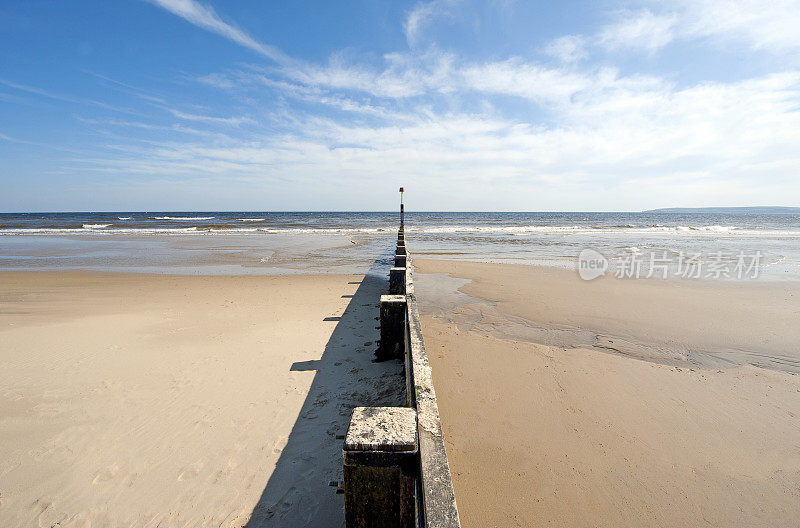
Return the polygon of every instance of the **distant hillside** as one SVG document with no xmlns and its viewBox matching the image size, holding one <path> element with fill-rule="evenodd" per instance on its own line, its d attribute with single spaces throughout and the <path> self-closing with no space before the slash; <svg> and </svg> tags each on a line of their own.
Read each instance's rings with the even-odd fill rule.
<svg viewBox="0 0 800 528">
<path fill-rule="evenodd" d="M 644 213 L 696 213 L 721 214 L 800 214 L 800 207 L 762 206 L 754 207 L 713 207 L 691 208 L 662 208 L 644 211 Z"/>
</svg>

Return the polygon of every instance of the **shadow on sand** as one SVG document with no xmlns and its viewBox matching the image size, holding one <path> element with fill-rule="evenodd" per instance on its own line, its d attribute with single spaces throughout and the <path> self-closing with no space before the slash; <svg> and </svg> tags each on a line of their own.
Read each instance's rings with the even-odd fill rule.
<svg viewBox="0 0 800 528">
<path fill-rule="evenodd" d="M 294 371 L 316 371 L 312 384 L 285 446 L 246 527 L 344 527 L 343 499 L 328 482 L 342 479 L 342 439 L 337 437 L 346 433 L 353 406 L 396 406 L 405 404 L 403 363 L 398 360 L 379 363 L 372 362 L 378 339 L 379 297 L 388 289 L 388 281 L 380 273 L 384 263 L 378 260 L 371 270 L 359 284 L 350 302 L 340 317 L 329 317 L 324 320 L 338 322 L 319 360 L 299 361 L 291 366 Z"/>
</svg>

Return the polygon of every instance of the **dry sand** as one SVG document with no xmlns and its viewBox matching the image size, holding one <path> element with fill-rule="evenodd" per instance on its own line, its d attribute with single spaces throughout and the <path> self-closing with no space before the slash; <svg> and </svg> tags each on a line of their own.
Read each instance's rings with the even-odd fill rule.
<svg viewBox="0 0 800 528">
<path fill-rule="evenodd" d="M 461 519 L 464 527 L 509 526 L 719 526 L 800 526 L 800 378 L 797 374 L 800 300 L 797 284 L 732 284 L 604 279 L 587 284 L 568 271 L 535 267 L 415 260 L 418 273 L 446 273 L 475 282 L 457 281 L 441 275 L 420 275 L 415 283 L 423 305 L 423 328 L 432 366 Z M 444 293 L 446 284 L 461 285 L 461 294 Z M 483 302 L 464 293 L 494 301 Z"/>
<path fill-rule="evenodd" d="M 386 283 L 361 276 L 224 277 L 184 277 L 67 272 L 5 273 L 0 279 L 0 526 L 341 526 L 343 502 L 327 482 L 341 478 L 341 441 L 334 438 L 346 431 L 352 406 L 402 404 L 402 364 L 370 362 L 377 337 L 378 297 Z"/>
</svg>

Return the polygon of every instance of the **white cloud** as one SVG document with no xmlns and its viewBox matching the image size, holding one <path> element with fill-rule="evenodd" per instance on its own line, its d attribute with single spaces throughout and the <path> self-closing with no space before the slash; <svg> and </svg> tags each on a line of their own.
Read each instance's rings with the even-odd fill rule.
<svg viewBox="0 0 800 528">
<path fill-rule="evenodd" d="M 203 122 L 213 124 L 231 126 L 237 127 L 243 124 L 255 124 L 255 121 L 251 118 L 243 116 L 239 117 L 224 117 L 208 116 L 188 113 L 171 108 L 163 106 L 160 108 L 162 108 L 170 113 L 174 116 L 180 119 L 192 121 Z"/>
<path fill-rule="evenodd" d="M 696 0 L 692 1 L 680 0 L 673 0 L 674 8 L 680 12 L 682 17 L 682 33 L 689 38 L 710 37 L 726 40 L 742 40 L 755 49 L 761 49 L 776 52 L 800 48 L 800 0 Z"/>
<path fill-rule="evenodd" d="M 265 45 L 234 25 L 223 21 L 211 6 L 204 5 L 194 0 L 147 0 L 199 27 L 216 33 L 277 62 L 285 62 L 287 58 L 281 51 L 271 46 Z"/>
<path fill-rule="evenodd" d="M 381 69 L 346 62 L 341 56 L 333 55 L 328 63 L 320 65 L 296 63 L 281 69 L 280 74 L 305 85 L 337 90 L 354 90 L 370 94 L 376 97 L 400 99 L 424 95 L 432 91 L 445 92 L 451 90 L 454 63 L 454 58 L 448 54 L 439 52 L 430 52 L 419 55 L 404 53 L 392 53 L 384 56 L 385 67 Z"/>
<path fill-rule="evenodd" d="M 157 103 L 164 104 L 165 102 L 163 98 L 148 92 L 130 84 L 122 82 L 113 78 L 90 71 L 85 72 L 104 81 L 116 89 L 147 101 Z"/>
<path fill-rule="evenodd" d="M 651 53 L 678 39 L 693 41 L 708 39 L 723 45 L 741 44 L 754 50 L 776 53 L 800 49 L 800 0 L 669 0 L 663 1 L 643 0 L 640 4 L 641 10 L 618 13 L 618 20 L 602 29 L 597 36 L 597 43 L 609 49 L 640 49 Z"/>
<path fill-rule="evenodd" d="M 290 123 L 276 116 L 284 132 L 248 134 L 247 140 L 232 140 L 217 144 L 202 142 L 158 142 L 123 158 L 82 159 L 80 168 L 102 167 L 107 170 L 140 174 L 158 173 L 231 178 L 254 182 L 290 182 L 299 187 L 313 185 L 320 174 L 353 186 L 399 174 L 421 185 L 444 186 L 468 182 L 473 190 L 489 193 L 500 187 L 508 194 L 504 207 L 521 208 L 544 195 L 562 200 L 561 207 L 595 196 L 598 201 L 594 208 L 602 208 L 603 198 L 619 207 L 620 199 L 653 199 L 653 192 L 680 202 L 680 193 L 695 192 L 698 200 L 717 201 L 729 189 L 766 193 L 778 179 L 770 175 L 778 166 L 783 174 L 800 172 L 800 155 L 795 150 L 800 141 L 800 72 L 768 75 L 732 83 L 703 83 L 680 89 L 657 79 L 645 77 L 621 77 L 613 70 L 605 69 L 579 76 L 571 98 L 560 95 L 563 79 L 550 79 L 550 89 L 556 95 L 522 94 L 542 100 L 554 114 L 550 125 L 531 123 L 521 119 L 457 112 L 435 112 L 423 107 L 408 108 L 402 122 L 392 118 L 372 124 L 302 114 Z M 541 73 L 518 60 L 499 63 L 508 71 L 517 70 L 508 84 L 491 87 L 494 92 L 507 91 L 527 75 L 542 80 Z M 784 182 L 781 194 L 800 189 L 796 183 Z"/>
<path fill-rule="evenodd" d="M 675 37 L 675 28 L 678 19 L 674 14 L 657 15 L 646 9 L 640 11 L 623 13 L 619 20 L 603 29 L 598 36 L 598 41 L 601 46 L 614 50 L 619 49 L 642 49 L 648 52 L 654 52 L 672 41 Z"/>
<path fill-rule="evenodd" d="M 585 38 L 580 35 L 567 35 L 551 40 L 544 48 L 543 52 L 565 63 L 574 62 L 586 58 L 588 54 L 585 48 Z"/>
<path fill-rule="evenodd" d="M 48 99 L 75 104 L 99 107 L 108 110 L 133 115 L 138 115 L 138 112 L 130 109 L 111 105 L 102 101 L 88 99 L 56 93 L 36 87 L 21 84 L 2 79 L 0 79 L 0 84 L 16 90 Z"/>
<path fill-rule="evenodd" d="M 404 30 L 407 42 L 412 48 L 418 45 L 424 29 L 426 25 L 432 22 L 435 18 L 447 15 L 450 8 L 459 0 L 432 0 L 430 1 L 417 3 L 408 14 L 404 26 Z"/>
<path fill-rule="evenodd" d="M 541 104 L 564 103 L 575 93 L 586 88 L 590 82 L 586 75 L 548 68 L 516 59 L 510 59 L 506 61 L 467 66 L 461 70 L 461 76 L 465 82 L 465 87 L 482 92 L 495 94 L 512 95 L 525 98 Z"/>
<path fill-rule="evenodd" d="M 424 56 L 398 53 L 387 55 L 385 67 L 381 69 L 345 63 L 334 56 L 326 65 L 298 64 L 269 72 L 263 71 L 251 72 L 239 71 L 226 76 L 216 74 L 212 76 L 214 85 L 223 88 L 259 84 L 284 91 L 288 97 L 300 98 L 342 108 L 361 109 L 367 112 L 402 119 L 401 115 L 387 108 L 390 103 L 396 105 L 402 100 L 473 94 L 515 96 L 545 107 L 568 104 L 570 99 L 580 92 L 600 89 L 645 88 L 661 83 L 657 78 L 641 76 L 620 77 L 614 68 L 585 68 L 580 70 L 563 67 L 554 68 L 517 57 L 505 60 L 479 63 L 459 61 L 452 55 L 439 52 L 428 52 Z M 386 100 L 380 112 L 375 104 L 359 102 L 358 97 L 372 97 Z M 197 80 L 207 84 L 209 75 Z M 285 76 L 289 81 L 274 77 Z M 351 93 L 347 97 L 340 93 Z"/>
<path fill-rule="evenodd" d="M 199 76 L 196 80 L 204 84 L 218 88 L 223 89 L 228 89 L 233 88 L 237 85 L 233 80 L 229 78 L 224 75 L 216 73 Z"/>
</svg>

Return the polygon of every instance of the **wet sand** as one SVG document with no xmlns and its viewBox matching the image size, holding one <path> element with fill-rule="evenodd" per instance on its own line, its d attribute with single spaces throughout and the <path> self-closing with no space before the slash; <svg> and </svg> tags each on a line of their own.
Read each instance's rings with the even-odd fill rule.
<svg viewBox="0 0 800 528">
<path fill-rule="evenodd" d="M 462 526 L 795 526 L 800 514 L 800 377 L 797 372 L 800 296 L 794 283 L 732 284 L 604 279 L 587 284 L 568 271 L 537 267 L 417 260 L 417 291 L 422 303 L 424 333 L 431 361 Z"/>
<path fill-rule="evenodd" d="M 1 526 L 343 526 L 342 497 L 326 484 L 341 477 L 341 441 L 335 438 L 346 431 L 351 408 L 358 405 L 394 405 L 404 401 L 401 363 L 370 363 L 377 338 L 378 297 L 386 282 L 352 275 L 257 277 L 195 277 L 79 272 L 0 272 L 0 517 Z"/>
</svg>

